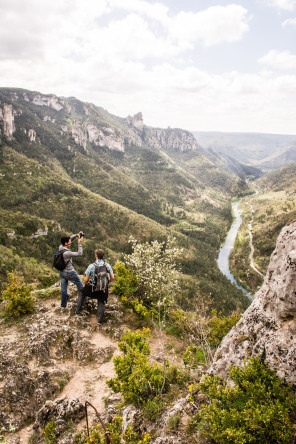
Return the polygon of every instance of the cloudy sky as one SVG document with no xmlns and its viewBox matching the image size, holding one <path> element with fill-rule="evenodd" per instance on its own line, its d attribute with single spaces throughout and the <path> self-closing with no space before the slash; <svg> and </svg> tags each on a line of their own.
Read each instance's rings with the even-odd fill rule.
<svg viewBox="0 0 296 444">
<path fill-rule="evenodd" d="M 164 127 L 168 126 L 203 131 L 263 132 L 285 134 L 296 134 L 296 0 L 163 0 L 157 1 L 145 0 L 0 0 L 0 87 L 19 87 L 42 92 L 74 97 L 103 107 L 113 114 L 123 117 L 142 111 L 145 125 Z"/>
</svg>

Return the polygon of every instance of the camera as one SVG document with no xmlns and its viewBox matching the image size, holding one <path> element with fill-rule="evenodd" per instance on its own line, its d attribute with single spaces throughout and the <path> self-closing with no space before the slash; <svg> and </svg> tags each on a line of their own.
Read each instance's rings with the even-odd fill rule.
<svg viewBox="0 0 296 444">
<path fill-rule="evenodd" d="M 79 235 L 79 238 L 86 236 L 85 235 L 84 231 L 83 233 L 82 231 Z"/>
</svg>

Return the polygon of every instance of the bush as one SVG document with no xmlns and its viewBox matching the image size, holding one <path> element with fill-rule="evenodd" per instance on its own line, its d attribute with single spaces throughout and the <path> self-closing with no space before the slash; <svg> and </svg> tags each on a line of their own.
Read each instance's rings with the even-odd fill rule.
<svg viewBox="0 0 296 444">
<path fill-rule="evenodd" d="M 217 348 L 222 340 L 226 335 L 236 324 L 239 320 L 241 316 L 233 313 L 229 316 L 224 316 L 220 314 L 218 316 L 216 310 L 212 310 L 212 317 L 208 324 L 209 330 L 210 330 L 208 338 L 211 346 Z"/>
<path fill-rule="evenodd" d="M 155 363 L 150 363 L 148 359 L 150 352 L 150 348 L 147 339 L 150 336 L 149 329 L 145 328 L 141 331 L 137 329 L 134 333 L 128 330 L 121 338 L 119 345 L 119 349 L 123 352 L 123 356 L 117 356 L 113 359 L 115 371 L 117 376 L 108 380 L 107 385 L 115 392 L 121 392 L 124 398 L 125 403 L 131 403 L 137 406 L 141 405 L 144 406 L 151 400 L 161 396 L 163 393 L 167 392 L 170 386 L 175 382 L 180 386 L 186 382 L 186 376 L 175 366 L 171 366 L 165 359 L 162 366 Z M 150 403 L 147 409 L 147 414 L 156 407 Z"/>
<path fill-rule="evenodd" d="M 183 359 L 184 365 L 189 367 L 192 368 L 196 368 L 205 363 L 205 358 L 204 353 L 201 349 L 200 347 L 195 347 L 191 345 L 189 345 L 186 349 L 183 355 Z"/>
<path fill-rule="evenodd" d="M 2 295 L 3 300 L 6 301 L 3 312 L 3 317 L 12 317 L 17 318 L 24 314 L 33 312 L 35 309 L 34 301 L 31 294 L 31 287 L 26 284 L 23 279 L 18 276 L 16 271 L 7 274 L 8 278 L 8 282 L 6 285 Z"/>
<path fill-rule="evenodd" d="M 137 279 L 135 275 L 132 271 L 127 269 L 123 263 L 117 261 L 114 268 L 116 276 L 116 280 L 113 286 L 114 293 L 121 297 L 125 297 L 128 301 L 132 295 L 133 296 L 136 290 L 137 286 Z"/>
<path fill-rule="evenodd" d="M 57 439 L 56 430 L 56 423 L 53 419 L 45 426 L 44 431 L 44 438 L 46 443 L 48 444 L 52 444 L 56 443 Z"/>
<path fill-rule="evenodd" d="M 150 243 L 140 244 L 134 239 L 130 239 L 133 249 L 133 253 L 125 256 L 126 266 L 133 272 L 136 277 L 137 283 L 136 292 L 138 299 L 148 306 L 154 306 L 163 303 L 168 306 L 173 299 L 175 294 L 179 289 L 176 267 L 176 260 L 181 254 L 183 250 L 174 247 L 175 239 L 168 236 L 167 243 L 155 241 Z"/>
<path fill-rule="evenodd" d="M 291 443 L 293 438 L 293 429 L 289 415 L 296 409 L 296 398 L 291 393 L 291 389 L 280 379 L 276 375 L 275 371 L 268 368 L 258 359 L 251 358 L 243 368 L 231 368 L 229 375 L 235 384 L 234 388 L 221 381 L 218 376 L 207 376 L 197 385 L 197 389 L 206 394 L 209 401 L 209 405 L 203 405 L 199 415 L 200 420 L 199 427 L 204 435 L 211 438 L 220 443 L 236 444 L 251 443 Z"/>
<path fill-rule="evenodd" d="M 121 392 L 126 403 L 131 403 L 135 405 L 144 404 L 149 398 L 153 398 L 159 394 L 166 384 L 163 370 L 156 364 L 151 364 L 147 361 L 150 350 L 147 338 L 149 335 L 149 329 L 144 328 L 142 332 L 138 330 L 134 333 L 128 330 L 121 338 L 119 345 L 119 349 L 123 352 L 124 356 L 118 356 L 114 358 L 114 366 L 117 376 L 107 381 L 107 385 L 116 392 Z"/>
</svg>

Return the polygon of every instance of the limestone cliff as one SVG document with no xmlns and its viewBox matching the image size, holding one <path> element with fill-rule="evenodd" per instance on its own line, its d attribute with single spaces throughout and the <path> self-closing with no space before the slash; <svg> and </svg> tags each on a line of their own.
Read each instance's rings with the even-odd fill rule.
<svg viewBox="0 0 296 444">
<path fill-rule="evenodd" d="M 172 148 L 181 152 L 189 150 L 197 150 L 198 146 L 197 142 L 194 136 L 188 131 L 183 130 L 179 129 L 169 129 L 148 128 L 145 132 L 145 140 L 147 144 L 155 148 L 165 149 L 168 148 Z"/>
<path fill-rule="evenodd" d="M 253 302 L 236 325 L 223 340 L 216 352 L 213 365 L 209 371 L 213 374 L 218 374 L 225 378 L 231 365 L 239 366 L 250 357 L 260 356 L 268 366 L 276 371 L 279 377 L 284 377 L 288 383 L 296 384 L 296 253 L 296 220 L 293 223 L 283 228 L 277 241 L 276 247 L 272 255 L 265 279 L 261 288 L 256 294 Z"/>
<path fill-rule="evenodd" d="M 14 115 L 12 105 L 7 104 L 3 104 L 3 106 L 0 105 L 0 130 L 2 125 L 2 131 L 3 135 L 7 137 L 10 141 L 15 130 Z"/>
<path fill-rule="evenodd" d="M 197 141 L 190 132 L 179 129 L 167 129 L 151 128 L 144 125 L 143 116 L 141 112 L 126 118 L 120 118 L 109 113 L 102 108 L 89 103 L 84 103 L 72 97 L 68 98 L 21 90 L 13 90 L 4 92 L 11 104 L 4 103 L 0 108 L 0 127 L 4 136 L 10 139 L 18 126 L 27 134 L 30 141 L 34 142 L 39 138 L 38 129 L 39 123 L 35 125 L 35 128 L 24 126 L 25 118 L 20 125 L 19 118 L 13 119 L 21 114 L 18 106 L 22 105 L 27 108 L 47 125 L 53 125 L 63 137 L 70 138 L 77 145 L 83 148 L 87 154 L 92 147 L 106 147 L 111 150 L 123 152 L 130 146 L 146 146 L 164 150 L 173 149 L 180 151 L 197 150 Z"/>
</svg>

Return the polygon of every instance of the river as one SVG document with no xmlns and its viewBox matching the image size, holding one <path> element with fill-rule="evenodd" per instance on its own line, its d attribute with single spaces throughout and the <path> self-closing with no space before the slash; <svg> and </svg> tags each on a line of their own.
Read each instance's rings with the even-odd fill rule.
<svg viewBox="0 0 296 444">
<path fill-rule="evenodd" d="M 243 287 L 239 284 L 230 271 L 229 266 L 229 258 L 234 245 L 235 240 L 240 226 L 242 222 L 241 213 L 239 209 L 239 201 L 236 201 L 232 206 L 233 211 L 234 215 L 234 221 L 228 233 L 226 240 L 219 253 L 218 260 L 218 266 L 220 270 L 230 281 L 236 285 L 236 287 L 243 291 L 243 293 L 247 296 L 250 301 L 254 301 L 252 295 Z"/>
</svg>

